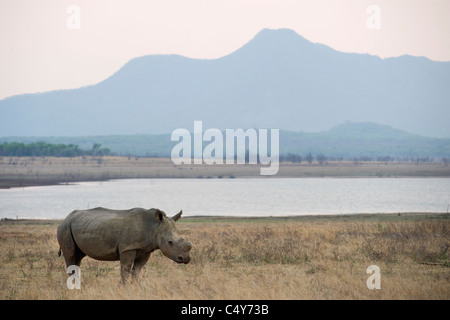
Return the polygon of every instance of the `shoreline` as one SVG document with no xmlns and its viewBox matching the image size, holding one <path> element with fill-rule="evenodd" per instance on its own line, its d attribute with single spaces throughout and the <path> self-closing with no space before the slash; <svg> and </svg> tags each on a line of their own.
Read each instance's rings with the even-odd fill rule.
<svg viewBox="0 0 450 320">
<path fill-rule="evenodd" d="M 299 215 L 281 216 L 195 216 L 184 217 L 180 221 L 184 223 L 228 223 L 269 222 L 290 222 L 294 221 L 305 222 L 329 222 L 337 221 L 346 222 L 365 221 L 378 222 L 401 221 L 413 221 L 436 220 L 450 220 L 450 213 L 440 212 L 405 212 L 403 213 L 366 213 L 344 214 Z M 56 225 L 61 223 L 65 219 L 52 219 L 30 218 L 17 219 L 7 218 L 0 218 L 0 225 Z"/>
<path fill-rule="evenodd" d="M 416 178 L 441 177 L 450 178 L 450 166 L 440 163 L 382 162 L 364 162 L 356 163 L 349 161 L 320 163 L 294 163 L 286 162 L 280 163 L 278 174 L 271 176 L 260 176 L 260 165 L 236 164 L 208 165 L 204 164 L 194 165 L 174 165 L 170 159 L 166 158 L 98 157 L 80 157 L 68 158 L 46 157 L 12 157 L 7 159 L 0 157 L 0 189 L 20 187 L 56 185 L 94 181 L 104 181 L 116 179 L 157 179 L 161 178 L 196 179 L 273 178 L 396 178 Z"/>
<path fill-rule="evenodd" d="M 106 182 L 116 180 L 154 179 L 224 179 L 215 177 L 207 178 L 181 177 L 129 177 L 97 179 L 84 179 L 67 181 L 63 179 L 39 180 L 30 179 L 4 180 L 0 178 L 0 190 L 16 188 L 38 187 L 51 186 L 55 186 L 74 185 L 87 182 Z M 368 176 L 320 176 L 298 177 L 275 176 L 265 179 L 288 179 L 292 178 L 309 179 L 320 179 L 324 178 L 343 179 L 359 179 L 364 178 L 375 179 L 379 179 L 378 177 Z M 439 178 L 450 178 L 450 177 L 430 176 L 398 176 L 394 177 L 384 177 L 384 179 L 391 179 L 414 178 L 418 179 Z M 244 179 L 259 178 L 253 176 L 234 177 L 233 179 Z"/>
</svg>

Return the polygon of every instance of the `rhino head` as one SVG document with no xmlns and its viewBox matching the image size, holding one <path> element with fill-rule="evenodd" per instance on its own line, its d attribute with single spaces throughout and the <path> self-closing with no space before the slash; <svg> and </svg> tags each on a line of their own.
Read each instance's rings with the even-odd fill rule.
<svg viewBox="0 0 450 320">
<path fill-rule="evenodd" d="M 191 242 L 185 240 L 179 236 L 175 224 L 175 222 L 181 218 L 182 210 L 177 214 L 171 218 L 166 216 L 164 212 L 160 210 L 156 210 L 155 216 L 158 221 L 157 234 L 157 242 L 159 248 L 165 256 L 171 259 L 177 263 L 184 263 L 186 264 L 190 262 L 190 257 L 189 253 L 192 247 Z"/>
</svg>

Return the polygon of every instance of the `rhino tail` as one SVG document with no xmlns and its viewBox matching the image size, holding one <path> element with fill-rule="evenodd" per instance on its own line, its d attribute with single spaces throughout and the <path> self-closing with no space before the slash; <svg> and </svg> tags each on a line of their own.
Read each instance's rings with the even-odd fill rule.
<svg viewBox="0 0 450 320">
<path fill-rule="evenodd" d="M 59 258 L 61 255 L 61 248 L 59 248 L 58 255 Z"/>
</svg>

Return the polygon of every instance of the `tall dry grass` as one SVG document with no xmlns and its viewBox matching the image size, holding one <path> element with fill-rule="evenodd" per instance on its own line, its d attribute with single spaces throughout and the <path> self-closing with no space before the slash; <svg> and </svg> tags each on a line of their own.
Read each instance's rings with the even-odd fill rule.
<svg viewBox="0 0 450 320">
<path fill-rule="evenodd" d="M 69 290 L 66 286 L 67 277 L 63 260 L 57 257 L 56 224 L 46 225 L 0 224 L 0 299 L 450 299 L 450 267 L 449 256 L 450 234 L 450 221 L 446 219 L 435 220 L 379 222 L 367 221 L 341 221 L 337 218 L 329 221 L 318 221 L 194 222 L 179 223 L 179 232 L 193 243 L 191 264 L 178 265 L 166 258 L 158 251 L 153 254 L 142 272 L 140 282 L 123 286 L 119 285 L 120 271 L 118 262 L 106 262 L 85 258 L 81 265 L 81 290 Z M 369 265 L 378 265 L 381 270 L 381 290 L 369 290 L 365 283 L 370 275 L 365 272 Z"/>
</svg>

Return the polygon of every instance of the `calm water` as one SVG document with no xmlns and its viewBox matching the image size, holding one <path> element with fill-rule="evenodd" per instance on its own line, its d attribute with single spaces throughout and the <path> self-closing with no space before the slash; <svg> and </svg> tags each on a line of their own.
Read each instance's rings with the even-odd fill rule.
<svg viewBox="0 0 450 320">
<path fill-rule="evenodd" d="M 447 212 L 450 201 L 450 179 L 442 178 L 360 178 L 356 179 L 332 178 L 272 178 L 268 179 L 259 178 L 255 179 L 145 179 L 115 180 L 104 182 L 91 182 L 72 185 L 18 188 L 0 190 L 0 218 L 63 218 L 74 209 L 85 209 L 100 206 L 118 209 L 128 209 L 134 207 L 159 208 L 172 215 L 182 209 L 185 215 L 270 216 L 277 216 L 311 214 L 391 213 L 404 212 Z"/>
</svg>

